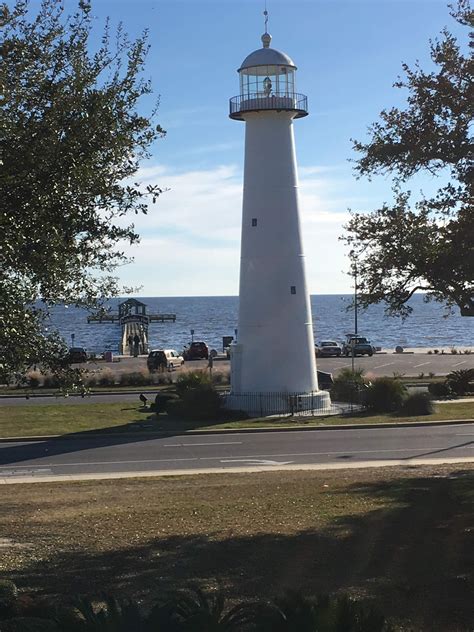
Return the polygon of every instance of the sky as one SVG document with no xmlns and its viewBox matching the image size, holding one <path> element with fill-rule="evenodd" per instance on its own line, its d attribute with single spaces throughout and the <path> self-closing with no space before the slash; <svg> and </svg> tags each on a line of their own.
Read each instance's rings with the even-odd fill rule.
<svg viewBox="0 0 474 632">
<path fill-rule="evenodd" d="M 96 36 L 100 35 L 107 15 L 114 25 L 121 21 L 132 38 L 148 28 L 150 49 L 145 75 L 151 78 L 155 96 L 160 95 L 158 121 L 168 134 L 152 146 L 152 156 L 139 173 L 144 184 L 152 183 L 168 189 L 146 215 L 133 219 L 142 243 L 125 250 L 135 261 L 117 271 L 125 285 L 142 286 L 138 294 L 144 296 L 238 295 L 244 135 L 244 123 L 228 119 L 228 99 L 239 93 L 237 68 L 248 54 L 262 45 L 264 0 L 92 0 Z M 391 86 L 402 72 L 402 61 L 430 68 L 429 39 L 437 36 L 445 25 L 456 34 L 464 33 L 449 15 L 445 0 L 267 0 L 272 46 L 289 54 L 297 65 L 296 91 L 308 95 L 310 116 L 294 122 L 300 182 L 300 203 L 308 287 L 312 294 L 350 293 L 351 289 L 346 246 L 339 240 L 350 210 L 367 212 L 392 199 L 390 179 L 381 177 L 371 181 L 355 179 L 349 159 L 355 157 L 350 139 L 366 140 L 368 126 L 376 120 L 381 109 L 403 105 L 406 93 Z M 429 191 L 437 184 L 428 178 L 419 178 L 411 188 Z M 73 8 L 74 0 L 67 0 L 66 6 Z"/>
</svg>

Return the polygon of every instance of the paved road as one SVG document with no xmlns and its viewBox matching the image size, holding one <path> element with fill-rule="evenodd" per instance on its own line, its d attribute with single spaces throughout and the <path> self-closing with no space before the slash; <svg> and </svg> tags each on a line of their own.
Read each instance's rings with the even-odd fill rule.
<svg viewBox="0 0 474 632">
<path fill-rule="evenodd" d="M 177 435 L 164 438 L 127 437 L 112 437 L 9 443 L 0 443 L 0 479 L 19 480 L 25 477 L 41 478 L 46 476 L 91 475 L 160 471 L 211 469 L 215 470 L 239 467 L 266 466 L 277 468 L 287 465 L 318 464 L 329 466 L 335 464 L 354 464 L 363 462 L 401 460 L 408 465 L 415 459 L 440 459 L 471 458 L 474 462 L 474 424 L 449 425 L 449 426 L 351 430 L 295 431 L 280 433 L 238 433 L 214 435 Z"/>
</svg>

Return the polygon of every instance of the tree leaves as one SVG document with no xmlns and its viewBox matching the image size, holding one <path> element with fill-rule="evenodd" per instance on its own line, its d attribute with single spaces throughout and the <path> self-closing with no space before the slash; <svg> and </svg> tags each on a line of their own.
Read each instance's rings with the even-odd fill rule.
<svg viewBox="0 0 474 632">
<path fill-rule="evenodd" d="M 406 109 L 393 108 L 381 112 L 380 119 L 369 128 L 370 140 L 366 143 L 354 140 L 354 149 L 362 155 L 355 163 L 356 175 L 361 176 L 388 174 L 393 176 L 395 202 L 369 213 L 354 213 L 345 227 L 349 234 L 343 238 L 351 247 L 352 266 L 357 265 L 362 306 L 385 301 L 389 314 L 407 316 L 412 310 L 406 303 L 416 290 L 425 290 L 428 297 L 447 302 L 449 306 L 457 305 L 464 315 L 474 315 L 474 140 L 472 136 L 474 113 L 473 63 L 471 58 L 463 53 L 455 37 L 444 29 L 441 41 L 430 42 L 430 54 L 437 69 L 427 74 L 417 63 L 413 69 L 404 63 L 405 78 L 397 80 L 393 86 L 408 90 Z M 434 197 L 412 203 L 410 192 L 402 192 L 402 186 L 418 172 L 427 172 L 443 181 Z M 460 24 L 474 26 L 474 14 L 467 0 L 460 0 L 451 13 Z"/>
<path fill-rule="evenodd" d="M 145 34 L 131 43 L 120 26 L 112 47 L 109 25 L 105 29 L 100 48 L 94 52 L 89 51 L 93 19 L 90 1 L 80 0 L 75 15 L 65 17 L 63 0 L 43 0 L 36 16 L 31 16 L 28 2 L 17 0 L 12 8 L 3 5 L 0 18 L 3 26 L 2 63 L 0 77 L 3 92 L 0 143 L 2 158 L 0 180 L 0 228 L 4 245 L 1 255 L 0 298 L 3 322 L 8 323 L 9 333 L 0 330 L 0 348 L 16 362 L 3 364 L 4 372 L 19 370 L 20 365 L 30 362 L 29 356 L 20 353 L 26 335 L 33 335 L 21 324 L 30 314 L 39 319 L 39 311 L 30 307 L 38 299 L 45 298 L 45 306 L 61 302 L 94 307 L 105 297 L 119 293 L 119 284 L 109 273 L 128 260 L 117 246 L 121 242 L 133 244 L 139 239 L 132 225 L 125 225 L 121 218 L 129 214 L 147 213 L 149 200 L 155 203 L 163 189 L 153 185 L 145 187 L 133 179 L 141 160 L 149 155 L 150 144 L 165 134 L 153 117 L 143 114 L 141 101 L 151 93 L 151 85 L 142 77 L 148 46 Z M 5 306 L 11 298 L 15 306 L 15 321 Z M 36 333 L 42 336 L 38 319 Z"/>
</svg>

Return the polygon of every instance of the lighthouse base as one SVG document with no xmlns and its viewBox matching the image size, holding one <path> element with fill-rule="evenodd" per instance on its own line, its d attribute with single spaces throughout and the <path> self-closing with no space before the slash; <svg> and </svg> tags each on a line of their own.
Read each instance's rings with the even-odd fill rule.
<svg viewBox="0 0 474 632">
<path fill-rule="evenodd" d="M 329 392 L 325 391 L 314 391 L 307 393 L 261 392 L 252 392 L 235 394 L 231 392 L 223 395 L 223 407 L 229 410 L 240 410 L 253 417 L 268 416 L 280 414 L 306 414 L 315 416 L 329 414 L 331 411 L 331 402 Z"/>
</svg>

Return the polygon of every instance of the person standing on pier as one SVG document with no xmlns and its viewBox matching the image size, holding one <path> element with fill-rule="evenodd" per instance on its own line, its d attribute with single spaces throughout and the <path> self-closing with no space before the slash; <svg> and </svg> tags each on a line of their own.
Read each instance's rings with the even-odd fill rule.
<svg viewBox="0 0 474 632">
<path fill-rule="evenodd" d="M 133 342 L 134 344 L 133 349 L 133 353 L 134 357 L 138 357 L 139 354 L 140 338 L 138 335 L 139 334 L 135 334 L 133 338 Z"/>
<path fill-rule="evenodd" d="M 132 335 L 130 334 L 127 340 L 128 340 L 129 352 L 130 356 L 134 355 L 133 354 L 133 346 L 134 340 Z"/>
</svg>

